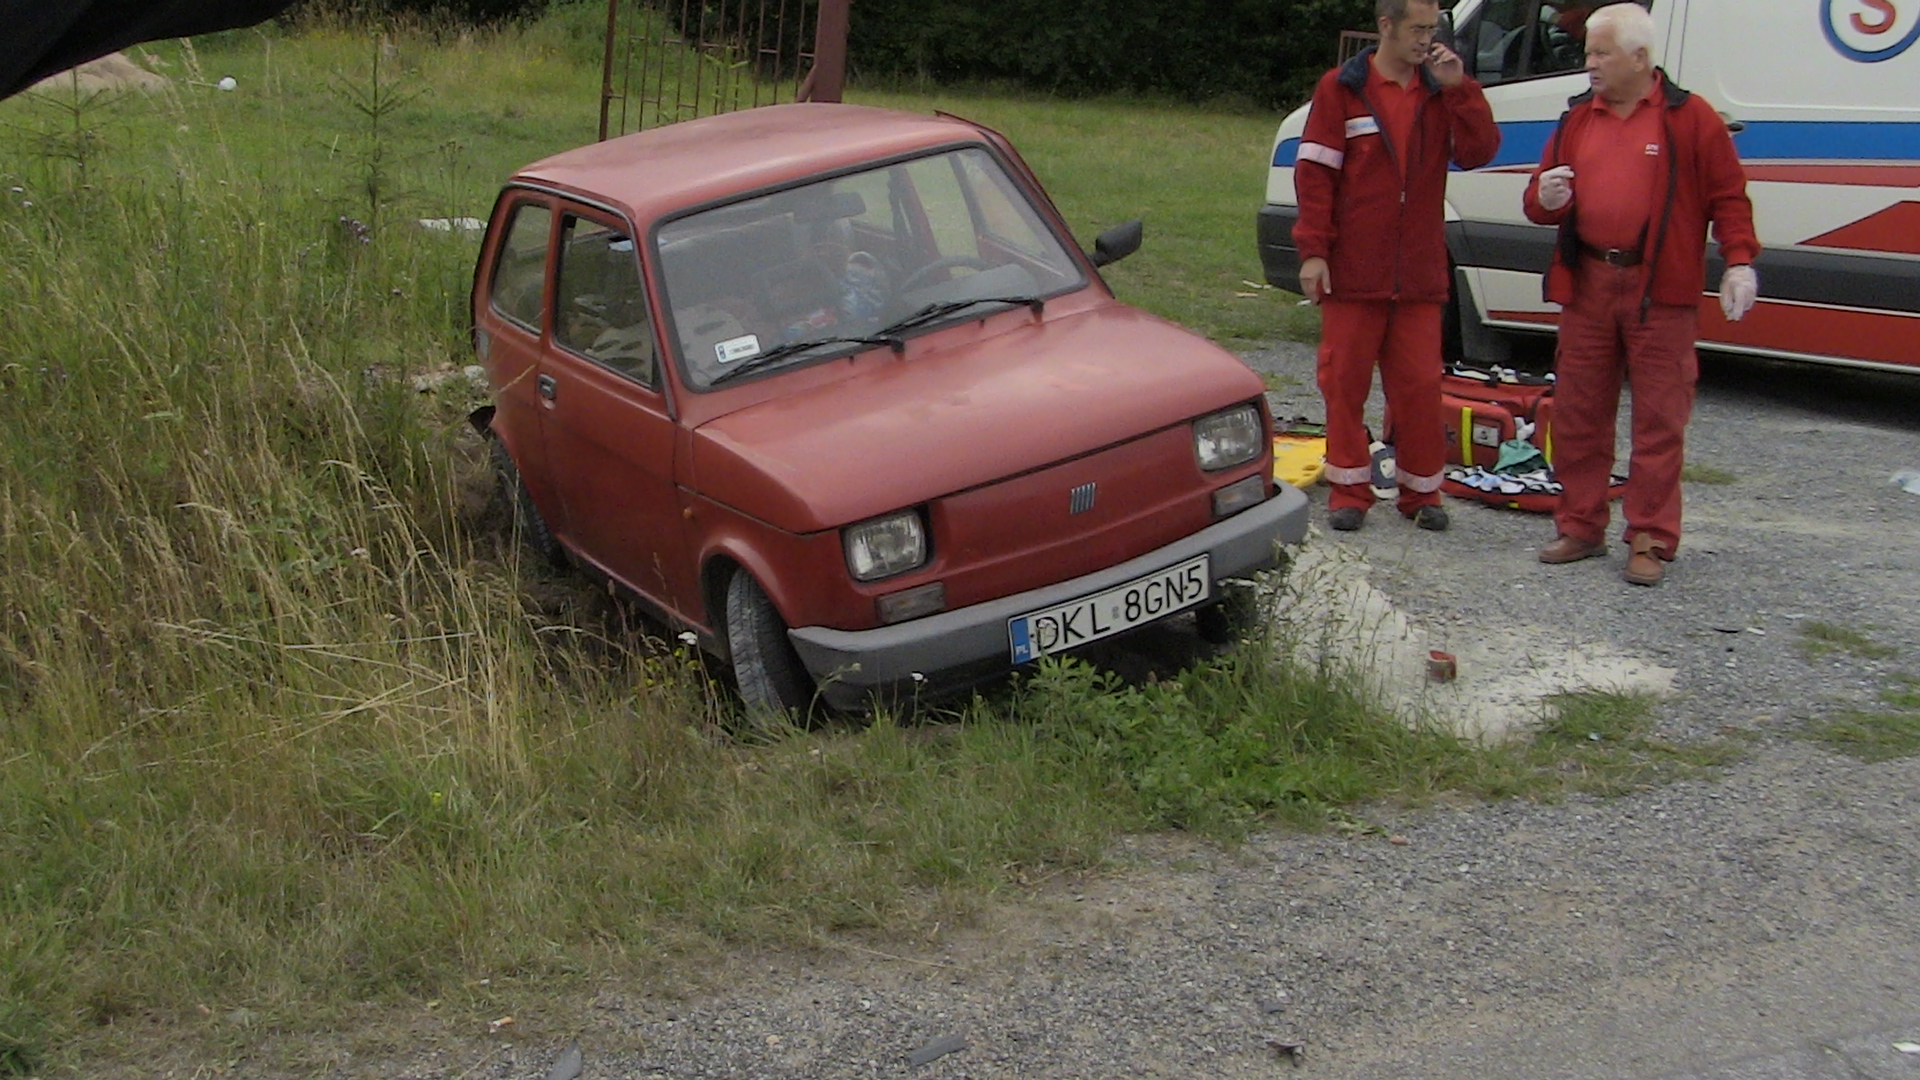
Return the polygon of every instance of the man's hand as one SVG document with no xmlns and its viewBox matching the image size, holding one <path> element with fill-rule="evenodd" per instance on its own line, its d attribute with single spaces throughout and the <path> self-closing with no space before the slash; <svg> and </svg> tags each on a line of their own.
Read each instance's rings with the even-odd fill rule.
<svg viewBox="0 0 1920 1080">
<path fill-rule="evenodd" d="M 1735 265 L 1727 268 L 1724 272 L 1720 290 L 1720 304 L 1727 321 L 1739 321 L 1753 306 L 1757 299 L 1757 272 L 1749 265 Z"/>
<path fill-rule="evenodd" d="M 1537 196 L 1540 206 L 1551 213 L 1565 207 L 1573 198 L 1572 182 L 1574 178 L 1574 170 L 1569 166 L 1561 165 L 1547 170 L 1539 175 L 1537 189 Z"/>
<path fill-rule="evenodd" d="M 1302 262 L 1300 270 L 1301 293 L 1314 304 L 1318 304 L 1332 292 L 1327 261 L 1323 258 L 1313 257 Z"/>
<path fill-rule="evenodd" d="M 1465 79 L 1464 65 L 1459 55 L 1447 46 L 1435 41 L 1431 46 L 1427 64 L 1437 83 L 1445 89 L 1460 85 Z"/>
</svg>

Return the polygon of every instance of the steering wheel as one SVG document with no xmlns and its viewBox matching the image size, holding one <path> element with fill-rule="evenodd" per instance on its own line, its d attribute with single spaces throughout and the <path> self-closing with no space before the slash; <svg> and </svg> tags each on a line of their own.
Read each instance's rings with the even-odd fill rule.
<svg viewBox="0 0 1920 1080">
<path fill-rule="evenodd" d="M 925 286 L 934 273 L 955 268 L 968 268 L 977 271 L 984 271 L 992 269 L 991 265 L 976 257 L 960 255 L 937 258 L 916 269 L 901 282 L 897 290 L 898 293 L 911 293 Z"/>
</svg>

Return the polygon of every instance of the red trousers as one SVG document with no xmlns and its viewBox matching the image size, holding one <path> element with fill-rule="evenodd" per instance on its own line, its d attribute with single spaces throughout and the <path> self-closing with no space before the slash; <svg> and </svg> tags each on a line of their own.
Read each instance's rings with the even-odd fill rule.
<svg viewBox="0 0 1920 1080">
<path fill-rule="evenodd" d="M 1322 305 L 1322 334 L 1316 374 L 1326 408 L 1328 508 L 1356 507 L 1364 511 L 1377 501 L 1370 488 L 1371 454 L 1363 418 L 1376 367 L 1394 422 L 1399 511 L 1410 516 L 1423 505 L 1439 505 L 1446 442 L 1440 412 L 1442 304 L 1383 301 L 1339 301 L 1329 297 Z"/>
<path fill-rule="evenodd" d="M 1697 308 L 1654 304 L 1641 316 L 1646 267 L 1618 268 L 1584 257 L 1577 268 L 1572 299 L 1560 315 L 1553 418 L 1554 471 L 1564 490 L 1555 518 L 1559 533 L 1593 544 L 1604 541 L 1610 518 L 1608 486 L 1615 459 L 1616 420 L 1623 380 L 1632 386 L 1631 455 L 1624 501 L 1626 542 L 1648 533 L 1664 559 L 1673 559 L 1679 545 L 1681 522 L 1680 476 L 1684 465 L 1684 432 L 1692 411 L 1697 373 Z"/>
</svg>

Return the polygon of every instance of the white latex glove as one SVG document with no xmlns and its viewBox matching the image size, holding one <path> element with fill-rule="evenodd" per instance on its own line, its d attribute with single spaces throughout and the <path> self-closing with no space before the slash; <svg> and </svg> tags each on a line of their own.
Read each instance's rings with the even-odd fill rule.
<svg viewBox="0 0 1920 1080">
<path fill-rule="evenodd" d="M 1547 170 L 1540 174 L 1537 189 L 1537 197 L 1541 206 L 1548 211 L 1558 211 L 1567 205 L 1572 199 L 1572 181 L 1574 177 L 1574 170 L 1569 166 L 1562 165 Z"/>
<path fill-rule="evenodd" d="M 1720 303 L 1724 316 L 1730 321 L 1738 321 L 1752 308 L 1757 298 L 1757 274 L 1751 265 L 1729 266 L 1724 273 L 1720 291 Z"/>
</svg>

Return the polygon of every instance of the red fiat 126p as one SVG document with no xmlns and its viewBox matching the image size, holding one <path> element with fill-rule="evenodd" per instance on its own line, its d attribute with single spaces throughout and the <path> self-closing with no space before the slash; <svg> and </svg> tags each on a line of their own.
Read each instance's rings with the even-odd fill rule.
<svg viewBox="0 0 1920 1080">
<path fill-rule="evenodd" d="M 525 535 L 555 563 L 571 559 L 613 579 L 730 665 L 749 709 L 859 708 L 871 698 L 934 697 L 1021 664 L 1193 608 L 1216 618 L 1227 580 L 1270 566 L 1306 529 L 1305 497 L 1271 478 L 1271 422 L 1260 379 L 1229 352 L 1115 299 L 1095 268 L 1139 247 L 1139 222 L 1113 229 L 1085 256 L 1028 168 L 999 134 L 962 120 L 835 104 L 794 104 L 689 121 L 572 150 L 528 166 L 510 180 L 493 210 L 472 293 L 476 349 L 494 388 L 494 405 L 476 412 Z"/>
</svg>

